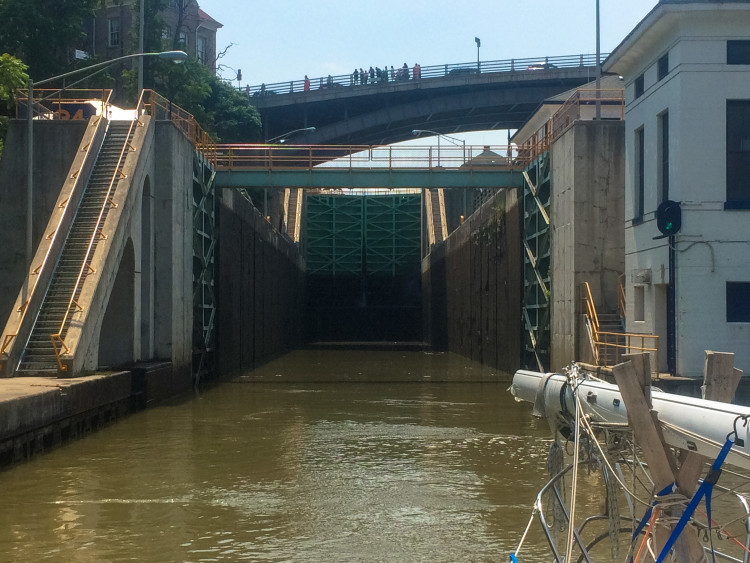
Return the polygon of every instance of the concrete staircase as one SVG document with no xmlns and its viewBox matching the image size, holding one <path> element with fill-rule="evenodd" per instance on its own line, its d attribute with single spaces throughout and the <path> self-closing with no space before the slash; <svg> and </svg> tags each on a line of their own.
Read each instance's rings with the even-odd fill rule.
<svg viewBox="0 0 750 563">
<path fill-rule="evenodd" d="M 295 242 L 299 242 L 301 233 L 301 212 L 302 202 L 304 194 L 302 189 L 294 188 L 288 188 L 285 197 L 285 221 L 286 231 L 289 237 Z"/>
<path fill-rule="evenodd" d="M 68 308 L 77 306 L 70 300 L 77 301 L 83 284 L 79 284 L 74 294 L 79 273 L 84 277 L 89 273 L 84 264 L 90 240 L 94 241 L 88 257 L 92 256 L 99 238 L 94 235 L 100 212 L 103 216 L 99 225 L 103 224 L 110 206 L 104 204 L 110 184 L 117 173 L 116 167 L 123 148 L 129 141 L 128 132 L 132 122 L 122 122 L 111 122 L 63 248 L 41 307 L 36 318 L 30 337 L 22 353 L 18 371 L 19 375 L 52 374 L 57 372 L 58 364 L 50 336 L 59 332 L 64 339 L 71 320 L 71 315 L 67 314 Z M 117 183 L 116 177 L 109 197 L 112 197 Z"/>
<path fill-rule="evenodd" d="M 439 243 L 448 237 L 446 220 L 444 197 L 442 189 L 428 189 L 426 192 L 425 202 L 430 246 Z"/>
</svg>

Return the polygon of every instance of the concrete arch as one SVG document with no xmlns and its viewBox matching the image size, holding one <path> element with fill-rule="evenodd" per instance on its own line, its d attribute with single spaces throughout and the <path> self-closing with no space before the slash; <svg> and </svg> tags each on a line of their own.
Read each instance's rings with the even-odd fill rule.
<svg viewBox="0 0 750 563">
<path fill-rule="evenodd" d="M 133 362 L 135 358 L 136 313 L 135 308 L 135 250 L 133 240 L 128 237 L 119 265 L 102 323 L 99 340 L 98 357 L 98 367 L 127 365 Z"/>
</svg>

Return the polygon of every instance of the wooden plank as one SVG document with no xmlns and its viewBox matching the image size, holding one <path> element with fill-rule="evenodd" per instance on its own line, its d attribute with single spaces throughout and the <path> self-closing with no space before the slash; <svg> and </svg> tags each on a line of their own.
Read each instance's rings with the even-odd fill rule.
<svg viewBox="0 0 750 563">
<path fill-rule="evenodd" d="M 703 398 L 710 400 L 725 402 L 731 402 L 743 371 L 734 368 L 734 354 L 705 351 Z M 688 452 L 683 457 L 677 481 L 681 492 L 690 498 L 697 488 L 699 478 L 702 472 L 707 458 L 695 452 Z"/>
<path fill-rule="evenodd" d="M 661 490 L 675 480 L 666 451 L 666 445 L 662 440 L 652 420 L 650 402 L 644 395 L 640 381 L 643 376 L 637 373 L 638 369 L 643 370 L 648 362 L 648 354 L 632 354 L 627 357 L 624 362 L 613 367 L 613 374 L 625 402 L 627 408 L 629 423 L 633 429 L 635 437 L 642 449 L 657 490 Z M 637 360 L 633 356 L 642 356 L 643 360 Z"/>
<path fill-rule="evenodd" d="M 643 383 L 650 381 L 650 371 L 649 354 L 630 354 L 625 356 L 626 361 L 613 367 L 613 374 L 627 408 L 629 423 L 642 450 L 657 492 L 676 481 L 674 465 L 674 461 L 661 435 L 658 422 L 643 391 Z M 687 526 L 680 535 L 675 545 L 678 561 L 687 561 L 698 562 L 705 561 L 705 556 L 697 537 L 697 530 L 691 526 Z M 656 525 L 654 531 L 657 554 L 665 544 L 671 533 L 671 527 Z"/>
</svg>

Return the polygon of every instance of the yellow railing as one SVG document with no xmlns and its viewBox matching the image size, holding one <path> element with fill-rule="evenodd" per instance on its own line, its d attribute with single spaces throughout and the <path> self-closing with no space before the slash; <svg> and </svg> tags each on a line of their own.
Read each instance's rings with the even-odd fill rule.
<svg viewBox="0 0 750 563">
<path fill-rule="evenodd" d="M 597 104 L 600 109 L 600 118 L 608 120 L 624 120 L 624 90 L 620 89 L 611 90 L 603 89 L 580 89 L 575 92 L 528 140 L 519 147 L 520 155 L 527 160 L 532 161 L 549 149 L 550 145 L 574 122 L 580 120 L 591 120 L 595 118 Z"/>
<path fill-rule="evenodd" d="M 583 312 L 589 321 L 592 331 L 592 337 L 595 345 L 594 350 L 598 361 L 598 349 L 596 345 L 599 340 L 599 322 L 597 313 L 590 286 L 586 281 L 581 286 L 583 306 Z"/>
<path fill-rule="evenodd" d="M 101 230 L 105 214 L 108 207 L 115 207 L 116 203 L 112 199 L 113 191 L 122 175 L 122 168 L 126 156 L 130 149 L 130 140 L 136 127 L 140 125 L 140 117 L 143 111 L 143 93 L 137 106 L 126 137 L 126 141 L 121 150 L 111 178 L 100 210 L 84 255 L 74 287 L 71 293 L 67 307 L 57 333 L 50 335 L 50 339 L 57 359 L 59 371 L 67 371 L 67 366 L 63 364 L 61 354 L 70 351 L 64 340 L 64 336 L 68 319 L 74 310 L 83 310 L 77 300 L 81 285 L 87 274 L 94 271 L 90 263 L 97 240 L 102 236 Z"/>
<path fill-rule="evenodd" d="M 623 355 L 638 352 L 647 352 L 654 356 L 651 363 L 652 371 L 658 374 L 659 358 L 659 335 L 621 332 L 609 332 L 600 330 L 600 324 L 589 283 L 584 281 L 581 285 L 581 293 L 583 312 L 591 331 L 591 344 L 596 364 L 602 366 L 611 366 L 621 362 Z"/>
<path fill-rule="evenodd" d="M 626 298 L 624 282 L 625 278 L 625 273 L 618 275 L 618 313 L 621 319 L 625 320 L 626 316 Z"/>
<path fill-rule="evenodd" d="M 213 162 L 216 143 L 207 132 L 203 130 L 195 119 L 193 115 L 176 105 L 153 90 L 144 90 L 139 106 L 155 120 L 170 120 L 185 136 L 208 161 Z"/>
<path fill-rule="evenodd" d="M 334 169 L 351 169 L 358 168 L 418 170 L 472 168 L 472 158 L 489 148 L 485 146 L 443 146 L 439 148 L 428 146 L 316 145 L 245 144 L 217 144 L 215 148 L 215 158 L 213 162 L 217 170 L 250 170 L 309 169 L 321 165 Z M 516 146 L 489 146 L 492 151 L 510 158 L 510 163 L 491 166 L 491 170 L 520 170 L 528 163 L 520 156 Z M 480 164 L 482 170 L 490 167 Z"/>
<path fill-rule="evenodd" d="M 110 102 L 112 90 L 104 89 L 33 89 L 34 99 L 32 105 L 35 119 L 48 120 L 56 119 L 69 120 L 78 120 L 87 119 L 97 114 L 103 115 Z M 16 118 L 26 118 L 26 109 L 29 105 L 28 100 L 28 89 L 18 89 L 15 94 L 16 98 Z"/>
<path fill-rule="evenodd" d="M 628 354 L 640 352 L 645 352 L 652 355 L 651 366 L 652 373 L 658 373 L 659 359 L 659 339 L 658 335 L 632 333 L 624 333 L 608 332 L 598 331 L 598 338 L 597 347 L 599 351 L 598 365 L 607 366 L 612 366 L 621 362 L 623 354 Z"/>
</svg>

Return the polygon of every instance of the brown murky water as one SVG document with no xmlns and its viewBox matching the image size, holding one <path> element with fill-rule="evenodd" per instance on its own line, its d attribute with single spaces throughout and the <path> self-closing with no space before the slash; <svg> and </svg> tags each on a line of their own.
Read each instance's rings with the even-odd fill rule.
<svg viewBox="0 0 750 563">
<path fill-rule="evenodd" d="M 549 440 L 546 424 L 530 417 L 530 405 L 516 403 L 507 390 L 509 378 L 455 356 L 417 352 L 320 352 L 298 351 L 184 402 L 139 413 L 93 435 L 0 474 L 0 561 L 375 561 L 506 561 L 522 535 L 534 498 L 545 478 L 544 467 Z M 539 533 L 532 533 L 523 549 L 524 561 L 550 560 Z"/>
</svg>

